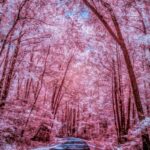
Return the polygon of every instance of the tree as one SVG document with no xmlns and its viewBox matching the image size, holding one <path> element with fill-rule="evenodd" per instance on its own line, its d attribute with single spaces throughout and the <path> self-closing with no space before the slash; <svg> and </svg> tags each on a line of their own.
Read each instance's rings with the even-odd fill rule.
<svg viewBox="0 0 150 150">
<path fill-rule="evenodd" d="M 129 54 L 129 51 L 126 44 L 121 31 L 120 26 L 114 11 L 110 4 L 102 0 L 100 1 L 101 5 L 105 8 L 108 13 L 109 13 L 111 20 L 113 23 L 115 29 L 113 30 L 105 19 L 103 15 L 99 12 L 97 8 L 89 2 L 87 1 L 89 0 L 83 0 L 83 1 L 88 8 L 96 15 L 102 24 L 103 24 L 105 28 L 116 42 L 120 47 L 123 53 L 127 68 L 131 84 L 134 97 L 135 103 L 137 110 L 139 120 L 141 121 L 145 119 L 145 117 L 141 101 L 139 91 L 137 82 L 136 78 L 131 61 Z M 147 131 L 143 131 L 142 136 L 143 145 L 143 149 L 147 149 L 148 150 L 150 147 L 149 135 L 148 135 Z"/>
</svg>

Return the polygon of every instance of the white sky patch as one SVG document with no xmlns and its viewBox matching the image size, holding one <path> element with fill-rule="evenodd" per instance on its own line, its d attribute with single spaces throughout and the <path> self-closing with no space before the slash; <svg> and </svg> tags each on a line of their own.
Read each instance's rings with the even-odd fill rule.
<svg viewBox="0 0 150 150">
<path fill-rule="evenodd" d="M 87 60 L 86 59 L 89 55 L 89 50 L 85 50 L 84 52 L 80 53 L 79 57 L 81 61 Z"/>
<path fill-rule="evenodd" d="M 59 40 L 61 38 L 62 38 L 63 35 L 65 35 L 65 32 L 67 28 L 66 24 L 66 20 L 65 17 L 61 16 L 58 16 L 55 18 L 56 20 L 55 24 L 58 24 L 55 26 L 50 26 L 46 28 L 49 29 L 50 29 L 53 35 L 54 39 Z"/>
<path fill-rule="evenodd" d="M 93 27 L 92 26 L 88 26 L 84 24 L 83 23 L 81 30 L 82 28 L 82 32 L 85 36 L 94 34 Z"/>
<path fill-rule="evenodd" d="M 135 131 L 131 131 L 132 134 L 136 135 L 140 134 L 143 130 L 150 127 L 150 117 L 146 117 L 145 119 L 138 124 L 134 130 Z"/>
<path fill-rule="evenodd" d="M 137 39 L 140 44 L 143 44 L 148 46 L 149 44 L 150 46 L 150 34 L 146 34 L 148 35 L 139 36 L 139 38 Z"/>
<path fill-rule="evenodd" d="M 10 144 L 6 144 L 4 148 L 6 150 L 17 150 L 16 146 L 11 144 L 10 146 Z"/>
</svg>

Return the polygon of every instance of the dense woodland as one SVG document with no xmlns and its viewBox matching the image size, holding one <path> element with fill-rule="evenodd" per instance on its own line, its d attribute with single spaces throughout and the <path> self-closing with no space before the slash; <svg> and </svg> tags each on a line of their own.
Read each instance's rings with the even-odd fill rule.
<svg viewBox="0 0 150 150">
<path fill-rule="evenodd" d="M 0 0 L 0 150 L 27 150 L 54 143 L 64 137 L 78 137 L 86 140 L 91 149 L 100 150 L 150 150 L 150 90 L 150 0 Z"/>
</svg>

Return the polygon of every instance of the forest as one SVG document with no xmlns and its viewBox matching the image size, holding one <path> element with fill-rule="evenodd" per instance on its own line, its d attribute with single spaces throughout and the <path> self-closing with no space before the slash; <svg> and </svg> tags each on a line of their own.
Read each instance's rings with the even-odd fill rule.
<svg viewBox="0 0 150 150">
<path fill-rule="evenodd" d="M 0 150 L 50 150 L 50 147 L 69 137 L 82 139 L 88 146 L 90 150 L 150 150 L 150 0 L 0 0 Z"/>
</svg>

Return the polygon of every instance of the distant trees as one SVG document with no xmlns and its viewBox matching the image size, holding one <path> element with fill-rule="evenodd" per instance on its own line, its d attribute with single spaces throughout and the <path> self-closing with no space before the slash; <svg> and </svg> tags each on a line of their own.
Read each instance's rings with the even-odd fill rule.
<svg viewBox="0 0 150 150">
<path fill-rule="evenodd" d="M 79 118 L 79 109 L 75 108 L 71 108 L 68 103 L 66 103 L 66 107 L 64 111 L 64 113 L 62 113 L 62 128 L 60 130 L 60 135 L 63 136 L 67 136 L 65 137 L 70 136 L 74 137 L 78 136 L 78 129 L 79 125 L 78 127 L 79 123 L 78 125 L 79 120 L 78 122 Z"/>
<path fill-rule="evenodd" d="M 28 98 L 30 90 L 30 85 L 32 88 L 32 89 L 34 100 L 32 105 L 28 116 L 25 123 L 23 130 L 21 132 L 21 136 L 23 136 L 25 131 L 25 129 L 26 129 L 33 111 L 36 104 L 42 88 L 43 84 L 44 76 L 46 71 L 47 65 L 47 61 L 49 60 L 47 60 L 49 55 L 50 49 L 48 49 L 47 52 L 46 56 L 44 58 L 45 63 L 44 61 L 44 67 L 42 72 L 41 73 L 39 77 L 39 81 L 38 81 L 34 83 L 33 84 L 31 79 L 31 83 L 27 78 L 27 84 L 29 84 L 26 90 L 25 91 L 25 99 Z M 27 92 L 29 93 L 26 93 Z"/>
</svg>

